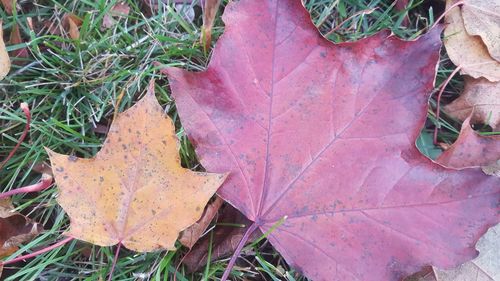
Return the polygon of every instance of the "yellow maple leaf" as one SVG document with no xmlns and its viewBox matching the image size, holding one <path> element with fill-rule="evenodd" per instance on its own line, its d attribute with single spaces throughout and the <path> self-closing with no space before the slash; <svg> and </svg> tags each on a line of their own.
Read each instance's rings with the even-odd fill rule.
<svg viewBox="0 0 500 281">
<path fill-rule="evenodd" d="M 120 243 L 129 249 L 142 252 L 173 248 L 179 232 L 196 222 L 202 214 L 205 205 L 225 179 L 226 175 L 195 172 L 181 167 L 178 151 L 178 141 L 175 135 L 173 122 L 163 112 L 155 97 L 152 85 L 146 96 L 135 105 L 117 116 L 110 128 L 107 138 L 102 148 L 93 159 L 85 159 L 55 153 L 47 149 L 52 165 L 56 182 L 60 191 L 57 201 L 69 215 L 71 223 L 67 235 L 101 246 L 110 246 Z"/>
</svg>

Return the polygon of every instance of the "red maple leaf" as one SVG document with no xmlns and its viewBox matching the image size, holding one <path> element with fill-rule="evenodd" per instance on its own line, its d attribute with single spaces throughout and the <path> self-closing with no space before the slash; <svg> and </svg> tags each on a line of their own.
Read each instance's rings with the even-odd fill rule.
<svg viewBox="0 0 500 281">
<path fill-rule="evenodd" d="M 174 68 L 165 68 L 182 122 L 204 167 L 211 172 L 232 172 L 218 193 L 245 214 L 264 233 L 286 215 L 286 221 L 269 235 L 269 240 L 290 264 L 313 280 L 396 280 L 430 264 L 445 268 L 467 261 L 476 255 L 474 244 L 487 228 L 497 222 L 500 193 L 499 179 L 483 175 L 478 169 L 448 170 L 421 155 L 415 146 L 415 141 L 426 118 L 428 97 L 432 90 L 440 47 L 440 31 L 436 29 L 414 41 L 403 41 L 385 32 L 353 43 L 333 44 L 320 36 L 298 0 L 243 1 L 228 4 L 223 18 L 226 24 L 225 34 L 219 39 L 208 69 L 204 72 L 194 73 Z"/>
</svg>

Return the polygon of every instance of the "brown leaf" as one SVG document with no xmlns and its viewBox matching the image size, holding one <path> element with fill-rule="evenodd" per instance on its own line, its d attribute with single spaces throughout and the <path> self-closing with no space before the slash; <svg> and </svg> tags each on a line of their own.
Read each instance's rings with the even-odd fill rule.
<svg viewBox="0 0 500 281">
<path fill-rule="evenodd" d="M 500 130 L 500 83 L 496 82 L 490 82 L 486 79 L 482 78 L 478 79 L 473 79 L 469 77 L 465 77 L 465 87 L 461 96 L 448 105 L 444 107 L 445 112 L 451 116 L 460 120 L 463 121 L 474 111 L 471 121 L 473 123 L 481 123 L 490 125 L 495 130 Z"/>
<path fill-rule="evenodd" d="M 213 232 L 211 255 L 211 262 L 223 258 L 230 256 L 235 250 L 239 242 L 248 228 L 252 224 L 249 220 L 237 210 L 227 203 L 223 208 L 218 223 L 222 225 L 216 226 Z M 183 263 L 189 272 L 194 272 L 206 265 L 208 256 L 208 251 L 210 244 L 210 235 L 206 235 L 195 244 L 191 251 L 187 254 L 183 260 Z M 260 231 L 255 231 L 248 240 L 253 241 L 262 235 Z M 240 228 L 238 225 L 245 226 Z"/>
<path fill-rule="evenodd" d="M 459 169 L 471 167 L 477 167 L 489 165 L 500 159 L 500 136 L 492 135 L 494 136 L 481 136 L 474 131 L 471 127 L 469 116 L 463 123 L 458 139 L 451 145 L 449 149 L 443 152 L 436 161 L 437 162 L 445 166 Z"/>
<path fill-rule="evenodd" d="M 19 245 L 30 240 L 34 237 L 39 234 L 42 229 L 40 225 L 31 221 L 31 220 L 18 213 L 13 211 L 13 207 L 9 199 L 0 199 L 0 258 L 5 257 L 17 251 Z"/>
<path fill-rule="evenodd" d="M 420 271 L 402 280 L 405 281 L 437 281 L 432 267 L 431 266 L 427 266 Z"/>
<path fill-rule="evenodd" d="M 174 3 L 176 8 L 178 7 L 177 4 L 193 4 L 193 0 L 142 0 L 141 3 L 143 8 L 143 13 L 144 13 L 149 16 L 156 13 L 158 10 L 161 1 L 163 5 L 167 5 L 171 3 Z"/>
<path fill-rule="evenodd" d="M 500 280 L 500 225 L 490 228 L 486 234 L 479 240 L 476 246 L 477 250 L 479 250 L 479 256 L 471 261 L 461 265 L 455 269 L 447 270 L 442 270 L 435 268 L 435 271 L 438 281 L 496 281 Z"/>
<path fill-rule="evenodd" d="M 444 44 L 449 57 L 456 66 L 461 66 L 461 73 L 469 75 L 475 78 L 484 77 L 493 82 L 500 81 L 500 63 L 493 59 L 488 52 L 481 38 L 477 36 L 472 36 L 465 31 L 464 23 L 459 6 L 450 10 L 446 17 L 447 26 L 444 32 Z M 449 8 L 454 1 L 448 0 L 446 4 Z"/>
<path fill-rule="evenodd" d="M 194 244 L 198 241 L 213 219 L 218 212 L 219 209 L 222 205 L 224 201 L 219 197 L 217 195 L 215 200 L 209 204 L 207 206 L 201 218 L 197 222 L 181 232 L 181 234 L 179 238 L 179 242 L 183 245 L 189 248 L 192 248 Z"/>
<path fill-rule="evenodd" d="M 10 15 L 14 14 L 13 13 L 14 7 L 18 6 L 17 5 L 17 0 L 1 0 L 0 2 L 1 2 L 3 6 L 6 13 Z"/>
<path fill-rule="evenodd" d="M 70 236 L 101 246 L 110 246 L 119 243 L 132 250 L 143 252 L 164 249 L 174 249 L 174 244 L 180 232 L 197 221 L 201 216 L 205 205 L 226 177 L 224 174 L 214 174 L 195 172 L 181 167 L 173 122 L 165 114 L 155 98 L 153 83 L 146 96 L 130 109 L 118 115 L 112 124 L 104 145 L 94 158 L 84 159 L 55 153 L 47 149 L 49 154 L 56 182 L 60 191 L 57 201 L 69 215 L 71 223 L 69 232 Z"/>
<path fill-rule="evenodd" d="M 75 15 L 71 13 L 68 13 L 64 15 L 62 20 L 63 24 L 63 28 L 68 32 L 70 38 L 75 40 L 79 39 L 80 35 L 79 28 L 82 24 L 83 22 L 80 18 Z"/>
<path fill-rule="evenodd" d="M 125 17 L 129 15 L 130 9 L 129 5 L 127 3 L 123 2 L 124 3 L 118 3 L 111 8 L 109 12 L 104 15 L 102 25 L 103 28 L 109 28 L 113 27 L 116 23 L 116 20 L 112 17 Z"/>
<path fill-rule="evenodd" d="M 396 0 L 395 7 L 394 5 L 395 10 L 400 11 L 401 11 L 405 10 L 408 5 L 409 0 Z M 410 22 L 409 23 L 409 18 L 407 14 L 406 14 L 401 24 L 403 25 L 401 26 L 408 26 Z"/>
<path fill-rule="evenodd" d="M 471 35 L 479 35 L 486 46 L 489 53 L 495 60 L 500 61 L 500 1 L 496 0 L 465 0 L 462 9 L 462 14 L 466 30 Z"/>
<path fill-rule="evenodd" d="M 52 178 L 53 176 L 51 166 L 44 162 L 40 162 L 33 165 L 32 170 L 38 173 L 43 174 L 50 175 Z"/>
<path fill-rule="evenodd" d="M 9 38 L 9 44 L 13 45 L 20 44 L 23 42 L 20 31 L 19 26 L 17 23 L 15 23 L 12 28 Z"/>
<path fill-rule="evenodd" d="M 24 42 L 21 35 L 20 31 L 19 26 L 16 22 L 11 31 L 9 38 L 9 44 L 12 45 L 22 44 Z M 19 57 L 24 58 L 28 57 L 28 51 L 27 47 L 23 47 L 23 48 L 12 51 L 12 56 L 15 57 Z M 16 63 L 16 62 L 17 61 L 13 62 Z"/>
<path fill-rule="evenodd" d="M 201 31 L 201 41 L 203 45 L 205 51 L 207 51 L 210 47 L 211 42 L 212 30 L 217 12 L 219 8 L 221 0 L 202 0 L 203 16 L 203 25 Z"/>
<path fill-rule="evenodd" d="M 2 22 L 0 19 L 0 80 L 1 80 L 7 75 L 10 70 L 11 65 L 9 56 L 5 46 L 5 44 L 3 40 L 3 31 Z"/>
<path fill-rule="evenodd" d="M 492 165 L 483 166 L 482 169 L 485 174 L 493 176 L 500 177 L 500 160 L 499 160 L 495 162 L 497 163 L 490 164 Z"/>
</svg>

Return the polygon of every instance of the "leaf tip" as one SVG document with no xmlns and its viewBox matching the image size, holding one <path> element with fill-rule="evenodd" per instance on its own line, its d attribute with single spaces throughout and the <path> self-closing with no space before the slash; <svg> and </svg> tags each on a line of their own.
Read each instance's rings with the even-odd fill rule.
<svg viewBox="0 0 500 281">
<path fill-rule="evenodd" d="M 48 147 L 44 146 L 44 150 L 45 150 L 49 157 L 49 158 L 53 156 L 55 152 L 53 151 Z"/>
</svg>

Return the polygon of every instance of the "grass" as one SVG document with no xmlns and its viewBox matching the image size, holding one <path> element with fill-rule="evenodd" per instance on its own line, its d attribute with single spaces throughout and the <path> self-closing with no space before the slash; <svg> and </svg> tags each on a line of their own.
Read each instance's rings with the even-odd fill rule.
<svg viewBox="0 0 500 281">
<path fill-rule="evenodd" d="M 24 9 L 11 16 L 0 10 L 7 35 L 14 24 L 19 24 L 26 43 L 8 46 L 9 51 L 28 48 L 30 57 L 14 59 L 15 64 L 9 75 L 0 84 L 0 157 L 6 157 L 17 141 L 26 123 L 18 105 L 23 101 L 29 104 L 33 117 L 30 137 L 0 172 L 0 187 L 5 191 L 38 182 L 40 175 L 33 170 L 35 164 L 48 161 L 44 146 L 61 153 L 90 157 L 97 153 L 106 135 L 96 128 L 109 126 L 115 110 L 122 111 L 130 106 L 141 96 L 150 80 L 155 77 L 157 96 L 167 113 L 176 120 L 178 136 L 181 142 L 180 154 L 184 166 L 194 169 L 200 169 L 192 148 L 181 127 L 165 80 L 153 65 L 155 61 L 192 70 L 204 70 L 209 58 L 199 43 L 201 19 L 199 11 L 192 22 L 183 16 L 184 12 L 175 9 L 172 5 L 160 4 L 159 9 L 150 16 L 141 1 L 126 1 L 131 8 L 130 14 L 111 29 L 101 29 L 101 23 L 105 15 L 117 1 L 71 1 L 18 1 Z M 421 1 L 410 1 L 409 10 L 395 11 L 391 0 L 308 0 L 305 4 L 318 28 L 334 42 L 351 41 L 365 37 L 383 29 L 390 29 L 398 36 L 411 39 L 426 31 L 425 27 L 432 25 L 436 13 Z M 65 246 L 13 266 L 5 266 L 4 280 L 104 280 L 108 276 L 114 255 L 115 247 L 98 247 L 74 240 Z M 188 273 L 180 262 L 186 250 L 180 247 L 177 251 L 150 253 L 135 253 L 122 249 L 114 274 L 114 280 L 172 280 L 175 274 L 177 280 L 219 280 L 229 259 L 223 259 L 210 263 L 199 272 Z M 52 188 L 39 193 L 13 196 L 13 201 L 18 211 L 43 224 L 46 230 L 32 241 L 22 246 L 12 257 L 48 246 L 59 240 L 68 226 L 68 218 L 55 201 L 56 190 Z M 264 240 L 248 246 L 233 273 L 234 280 L 303 280 Z M 428 139 L 434 123 L 439 122 L 445 128 L 440 139 L 450 142 L 457 136 L 459 124 L 447 118 L 436 120 L 431 113 L 418 145 L 431 156 L 439 152 Z M 64 13 L 73 13 L 83 19 L 80 40 L 71 40 L 65 35 L 51 35 L 48 27 L 60 27 Z M 438 84 L 445 79 L 453 67 L 444 55 L 438 74 Z M 449 99 L 461 90 L 462 82 L 455 78 L 446 90 L 445 99 Z M 223 32 L 223 25 L 219 14 L 214 31 L 215 38 Z M 411 15 L 408 27 L 402 25 L 407 14 Z M 28 17 L 34 22 L 35 30 L 29 28 Z"/>
</svg>

